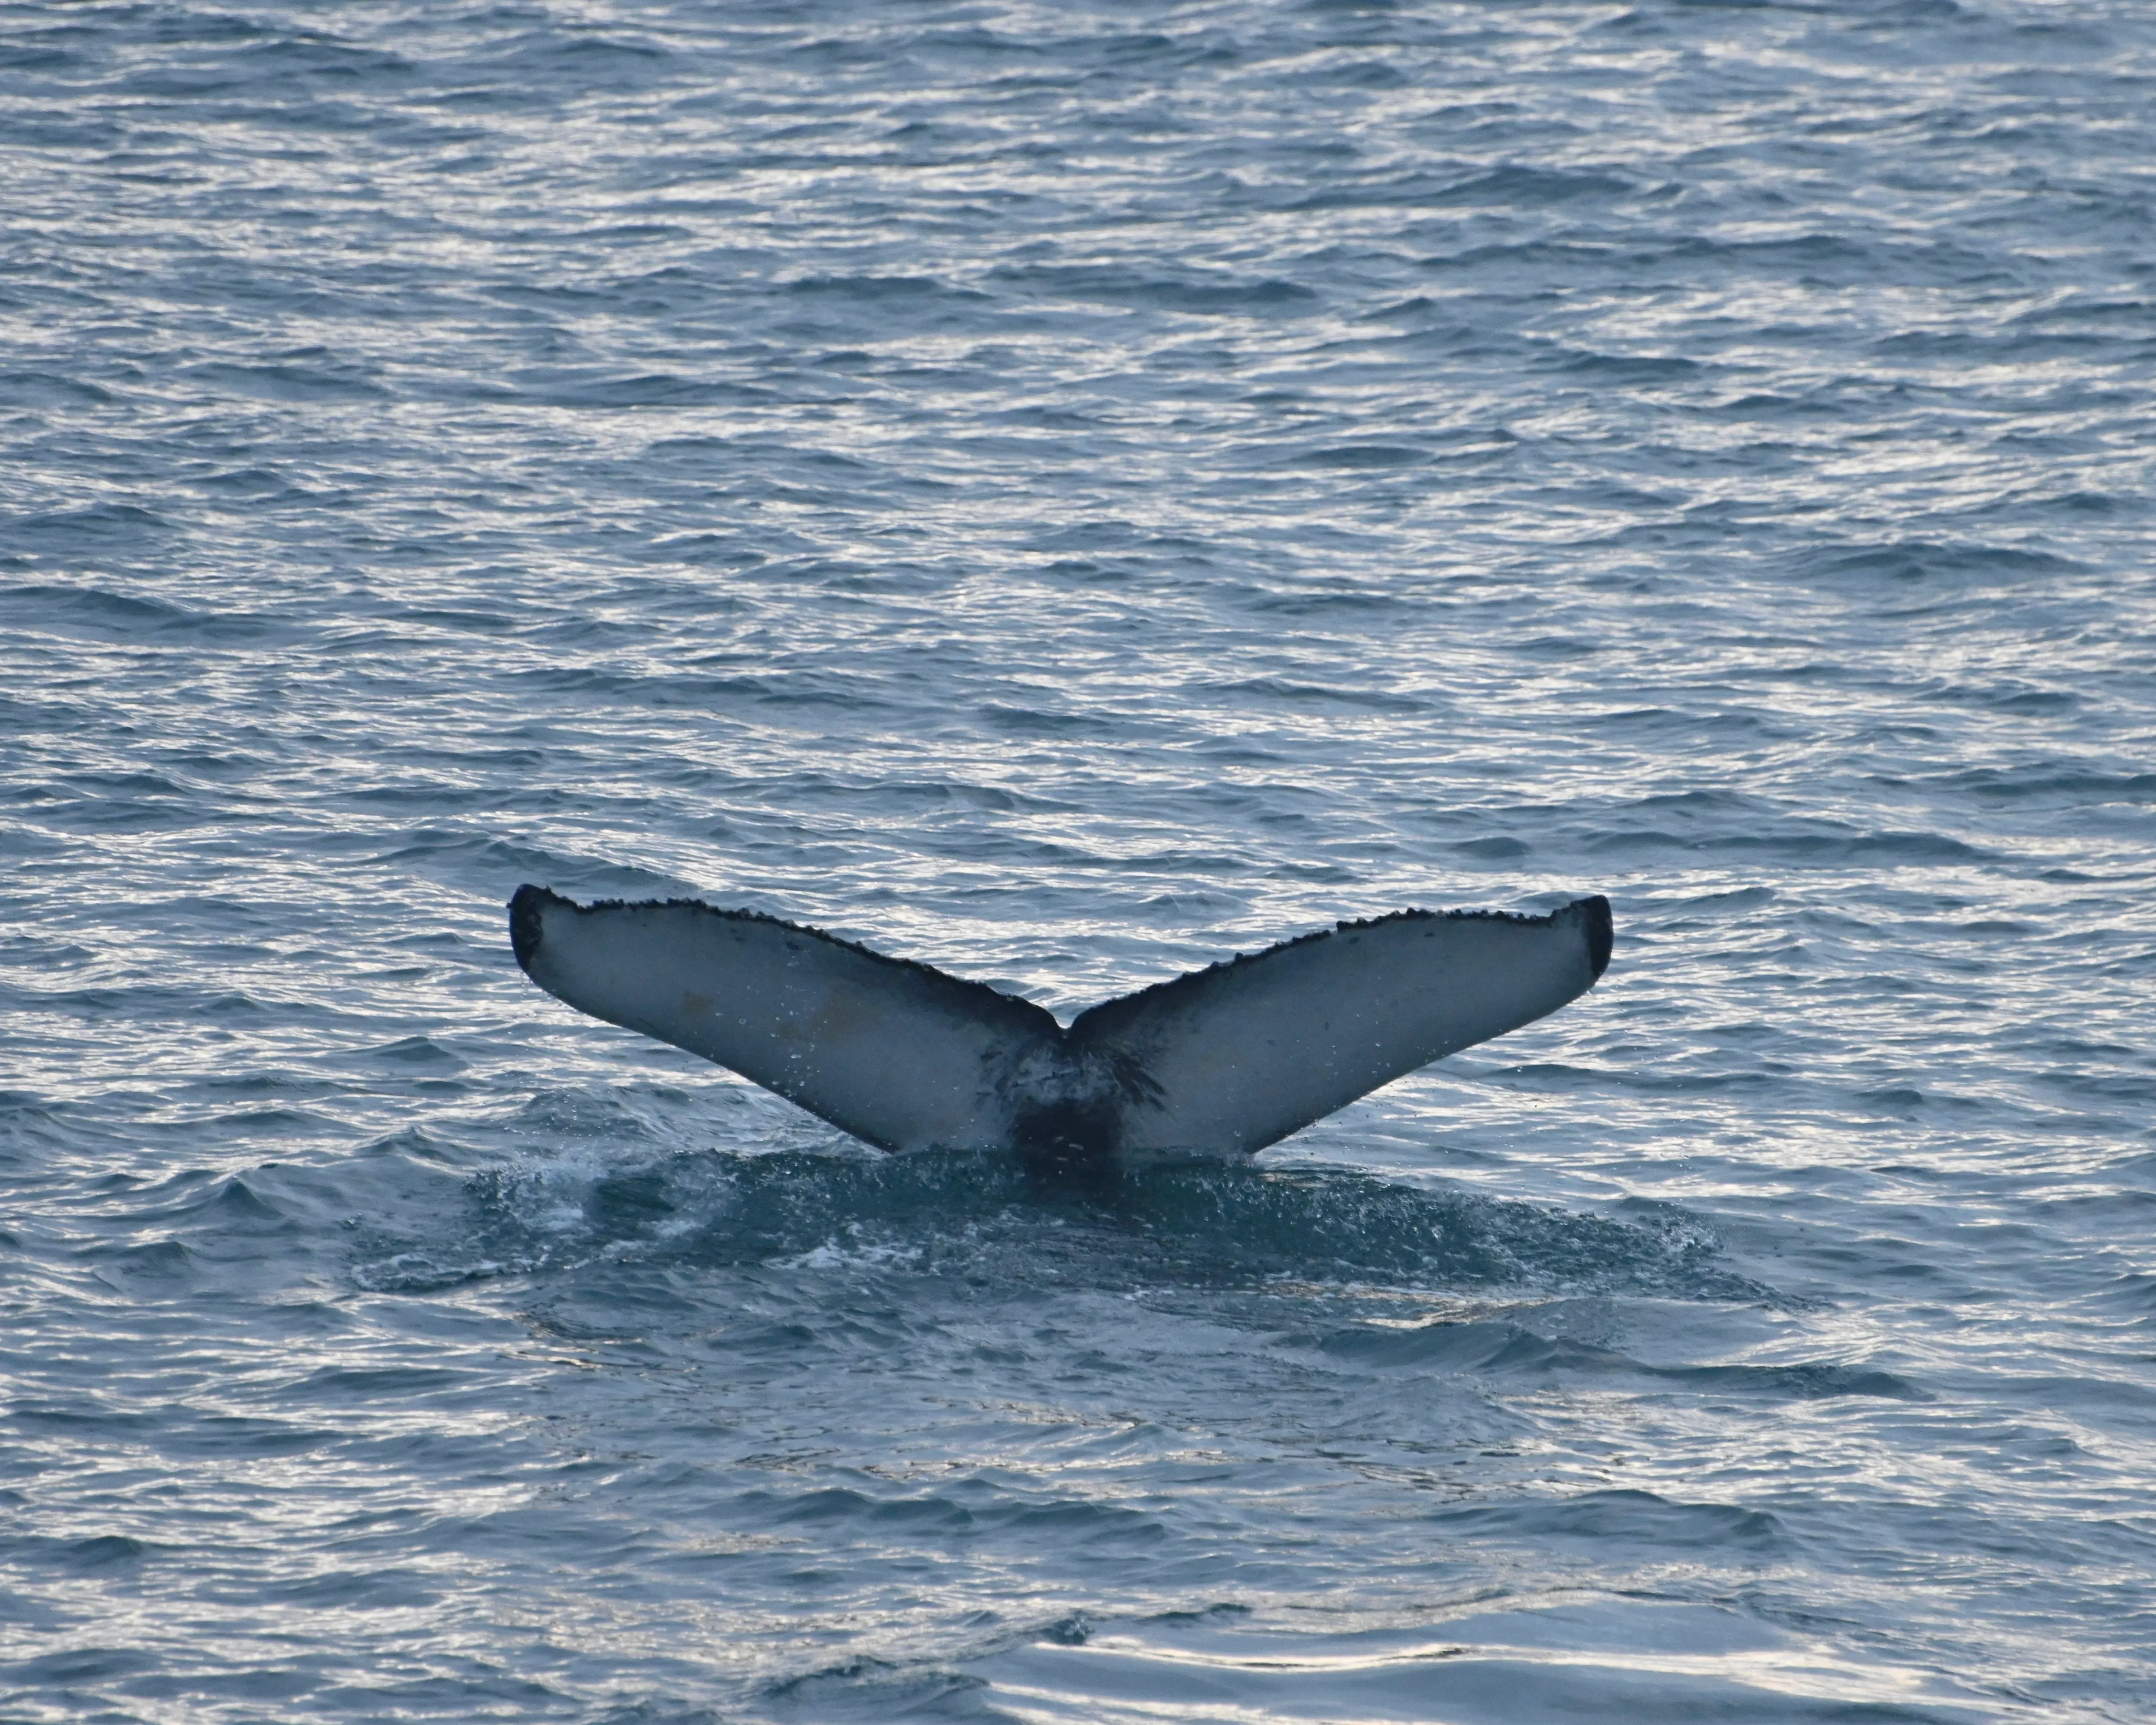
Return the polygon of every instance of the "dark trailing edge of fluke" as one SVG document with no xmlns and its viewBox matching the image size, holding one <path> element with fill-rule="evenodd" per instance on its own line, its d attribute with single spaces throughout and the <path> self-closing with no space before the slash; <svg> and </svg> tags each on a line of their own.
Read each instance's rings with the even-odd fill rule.
<svg viewBox="0 0 2156 1725">
<path fill-rule="evenodd" d="M 1606 896 L 1599 894 L 1577 901 L 1589 944 L 1589 960 L 1594 980 L 1599 980 L 1607 969 L 1614 948 L 1614 923 L 1610 905 Z"/>
</svg>

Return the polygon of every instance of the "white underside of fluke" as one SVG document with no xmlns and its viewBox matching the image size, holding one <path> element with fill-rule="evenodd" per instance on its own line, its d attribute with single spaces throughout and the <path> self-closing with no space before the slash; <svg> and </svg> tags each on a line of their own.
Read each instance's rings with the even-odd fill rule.
<svg viewBox="0 0 2156 1725">
<path fill-rule="evenodd" d="M 536 983 L 579 1010 L 698 1054 L 780 1094 L 847 1132 L 886 1149 L 1014 1147 L 1076 1155 L 1252 1153 L 1431 1060 L 1544 1016 L 1589 988 L 1608 960 L 1611 933 L 1607 900 L 1588 897 L 1545 916 L 1409 911 L 1301 938 L 1091 1008 L 1065 1029 L 1045 1009 L 998 991 L 767 916 L 686 901 L 582 905 L 528 885 L 511 902 L 511 938 L 520 962 Z"/>
</svg>

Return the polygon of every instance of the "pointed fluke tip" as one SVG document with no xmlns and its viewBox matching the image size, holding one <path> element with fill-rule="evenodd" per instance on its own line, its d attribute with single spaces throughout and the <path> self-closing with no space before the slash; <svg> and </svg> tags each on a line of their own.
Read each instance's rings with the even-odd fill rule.
<svg viewBox="0 0 2156 1725">
<path fill-rule="evenodd" d="M 1614 947 L 1614 927 L 1610 905 L 1606 896 L 1597 895 L 1575 902 L 1589 944 L 1589 953 L 1594 978 L 1599 980 L 1608 966 Z"/>
<path fill-rule="evenodd" d="M 508 905 L 511 939 L 515 956 L 521 967 L 529 973 L 532 960 L 541 944 L 543 930 L 542 911 L 547 902 L 557 901 L 557 896 L 542 887 L 527 883 L 519 886 Z"/>
</svg>

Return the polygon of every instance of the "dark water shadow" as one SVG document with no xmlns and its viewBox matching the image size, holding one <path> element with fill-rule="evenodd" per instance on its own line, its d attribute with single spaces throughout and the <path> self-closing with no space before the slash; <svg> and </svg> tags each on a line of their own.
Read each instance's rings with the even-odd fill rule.
<svg viewBox="0 0 2156 1725">
<path fill-rule="evenodd" d="M 1630 1294 L 1692 1300 L 1774 1300 L 1773 1291 L 1727 1269 L 1711 1230 L 1679 1212 L 1624 1221 L 1519 1202 L 1406 1186 L 1352 1169 L 1214 1162 L 1158 1163 L 1081 1183 L 1045 1183 L 1008 1155 L 940 1153 L 889 1156 L 785 1153 L 747 1155 L 710 1149 L 608 1164 L 572 1158 L 488 1169 L 465 1183 L 465 1210 L 432 1240 L 362 1242 L 354 1269 L 363 1286 L 416 1291 L 502 1274 L 550 1276 L 598 1260 L 689 1272 L 765 1267 L 827 1275 L 850 1267 L 1004 1283 L 1107 1288 L 1255 1288 L 1286 1283 Z"/>
</svg>

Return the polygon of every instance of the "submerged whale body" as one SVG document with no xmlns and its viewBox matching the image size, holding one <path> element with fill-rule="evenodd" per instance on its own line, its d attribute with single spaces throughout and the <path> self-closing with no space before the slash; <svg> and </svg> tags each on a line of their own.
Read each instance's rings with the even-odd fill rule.
<svg viewBox="0 0 2156 1725">
<path fill-rule="evenodd" d="M 1588 989 L 1606 968 L 1614 938 L 1608 900 L 1588 896 L 1546 916 L 1408 911 L 1300 937 L 1090 1008 L 1065 1027 L 1040 1005 L 755 911 L 721 910 L 693 901 L 581 904 L 528 884 L 509 901 L 511 937 L 517 962 L 538 986 L 581 1011 L 705 1056 L 882 1149 L 1014 1149 L 1036 1170 L 1100 1168 L 1124 1154 L 1253 1153 L 1435 1059 L 1545 1016 Z"/>
</svg>

